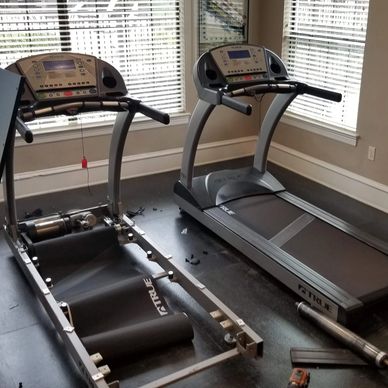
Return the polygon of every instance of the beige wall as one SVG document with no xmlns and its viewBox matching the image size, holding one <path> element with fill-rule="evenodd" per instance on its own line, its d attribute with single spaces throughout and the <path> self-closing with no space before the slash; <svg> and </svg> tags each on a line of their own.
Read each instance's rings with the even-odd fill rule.
<svg viewBox="0 0 388 388">
<path fill-rule="evenodd" d="M 388 46 L 386 37 L 388 36 L 388 25 L 386 17 L 388 13 L 388 1 L 378 0 L 370 0 L 367 37 L 365 50 L 363 74 L 360 98 L 357 131 L 360 137 L 356 147 L 333 140 L 293 127 L 281 124 L 274 138 L 275 141 L 289 147 L 306 154 L 346 169 L 360 175 L 388 185 L 388 101 L 386 89 L 388 83 L 385 76 L 385 69 L 388 62 Z M 282 41 L 283 0 L 260 0 L 260 12 L 262 16 L 259 31 L 262 44 L 280 54 Z M 368 161 L 367 156 L 368 145 L 376 146 L 376 156 L 375 161 Z"/>
<path fill-rule="evenodd" d="M 15 158 L 15 168 L 16 172 L 32 171 L 80 163 L 82 155 L 81 133 L 78 139 L 49 143 L 38 143 L 16 147 Z M 223 107 L 216 107 L 217 113 L 212 116 L 204 130 L 201 142 L 211 142 L 247 136 L 257 133 L 256 125 L 257 109 L 249 118 L 233 112 Z M 129 132 L 127 140 L 124 155 L 132 155 L 179 147 L 183 146 L 186 130 L 185 126 L 170 126 L 162 128 Z M 196 91 L 192 82 L 191 71 L 195 59 L 192 50 L 195 41 L 193 32 L 195 28 L 190 17 L 186 16 L 185 25 L 185 32 L 187 41 L 186 60 L 186 103 L 188 112 L 192 112 L 196 101 Z M 84 141 L 85 147 L 85 153 L 89 162 L 108 159 L 109 136 L 103 136 L 85 137 Z M 252 17 L 249 34 L 253 41 L 258 41 L 259 29 L 260 3 L 252 0 L 250 4 Z M 194 2 L 186 1 L 189 7 Z"/>
</svg>

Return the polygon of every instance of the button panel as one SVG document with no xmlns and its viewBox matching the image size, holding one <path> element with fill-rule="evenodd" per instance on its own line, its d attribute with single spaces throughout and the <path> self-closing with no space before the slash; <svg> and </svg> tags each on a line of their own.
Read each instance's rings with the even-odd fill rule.
<svg viewBox="0 0 388 388">
<path fill-rule="evenodd" d="M 73 89 L 55 90 L 39 91 L 37 92 L 37 96 L 40 101 L 44 100 L 63 99 L 84 96 L 84 97 L 91 96 L 95 96 L 97 92 L 96 88 L 77 88 Z"/>
<path fill-rule="evenodd" d="M 37 55 L 23 59 L 17 62 L 17 66 L 26 77 L 38 100 L 54 98 L 70 98 L 79 95 L 96 95 L 89 91 L 97 87 L 96 70 L 96 58 L 88 55 L 71 53 L 55 53 L 49 54 Z"/>
<path fill-rule="evenodd" d="M 264 48 L 262 47 L 247 45 L 230 45 L 217 48 L 210 51 L 211 54 L 214 60 L 222 74 L 233 82 L 245 81 L 254 80 L 263 78 L 262 74 L 267 74 L 267 64 L 265 56 Z M 245 78 L 233 77 L 239 75 L 249 75 L 253 78 Z"/>
</svg>

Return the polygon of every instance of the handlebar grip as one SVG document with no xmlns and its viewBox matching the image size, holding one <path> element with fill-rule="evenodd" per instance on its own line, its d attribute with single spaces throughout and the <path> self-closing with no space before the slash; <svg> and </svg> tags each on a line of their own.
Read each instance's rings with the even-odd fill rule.
<svg viewBox="0 0 388 388">
<path fill-rule="evenodd" d="M 249 115 L 252 113 L 252 106 L 250 105 L 233 98 L 226 95 L 222 95 L 221 99 L 221 103 L 226 106 L 227 106 L 244 114 Z"/>
<path fill-rule="evenodd" d="M 32 132 L 22 120 L 18 117 L 16 117 L 15 126 L 15 127 L 23 139 L 28 143 L 32 143 L 33 141 L 33 134 Z"/>
<path fill-rule="evenodd" d="M 154 108 L 148 106 L 140 102 L 138 105 L 137 110 L 138 112 L 143 114 L 150 118 L 151 118 L 163 124 L 169 124 L 170 120 L 170 118 L 169 114 L 160 111 Z"/>
<path fill-rule="evenodd" d="M 342 99 L 342 94 L 340 93 L 335 92 L 307 85 L 303 85 L 302 92 L 305 93 L 318 97 L 328 100 L 336 102 L 340 102 Z"/>
</svg>

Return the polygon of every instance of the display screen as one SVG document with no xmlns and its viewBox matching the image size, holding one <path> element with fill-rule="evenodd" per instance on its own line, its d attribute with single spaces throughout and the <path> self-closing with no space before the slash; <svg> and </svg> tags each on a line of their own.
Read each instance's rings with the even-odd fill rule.
<svg viewBox="0 0 388 388">
<path fill-rule="evenodd" d="M 235 50 L 231 51 L 228 51 L 228 55 L 230 59 L 241 59 L 250 58 L 251 56 L 249 50 Z"/>
<path fill-rule="evenodd" d="M 76 68 L 73 60 L 60 60 L 58 61 L 43 61 L 43 65 L 45 70 L 47 71 L 60 70 L 71 70 Z"/>
</svg>

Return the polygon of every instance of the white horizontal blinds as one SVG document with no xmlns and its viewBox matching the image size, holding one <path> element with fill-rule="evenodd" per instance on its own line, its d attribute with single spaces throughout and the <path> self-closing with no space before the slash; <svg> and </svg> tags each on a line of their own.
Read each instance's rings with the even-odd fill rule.
<svg viewBox="0 0 388 388">
<path fill-rule="evenodd" d="M 117 0 L 54 0 L 37 1 L 16 1 L 0 2 L 0 66 L 4 67 L 22 57 L 44 52 L 70 51 L 95 55 L 116 67 L 123 76 L 130 95 L 158 108 L 171 113 L 184 111 L 184 57 L 183 34 L 183 0 L 157 0 L 139 1 Z M 92 121 L 94 116 L 89 116 L 88 121 Z"/>
<path fill-rule="evenodd" d="M 285 0 L 282 56 L 287 65 L 289 74 L 294 78 L 314 86 L 342 92 L 343 98 L 341 103 L 336 103 L 305 95 L 298 97 L 289 108 L 289 112 L 343 128 L 355 131 L 356 125 L 367 23 L 369 0 Z"/>
<path fill-rule="evenodd" d="M 158 108 L 171 112 L 183 112 L 183 56 L 184 52 L 183 43 L 183 30 L 182 7 L 181 1 L 156 0 L 142 1 L 113 0 L 109 1 L 100 1 L 92 0 L 80 2 L 79 0 L 68 0 L 71 47 L 72 51 L 79 52 L 91 53 L 113 64 L 123 76 L 130 94 Z"/>
<path fill-rule="evenodd" d="M 202 52 L 215 46 L 227 43 L 240 43 L 246 41 L 247 19 L 248 0 L 199 0 L 199 33 L 200 51 Z"/>
</svg>

